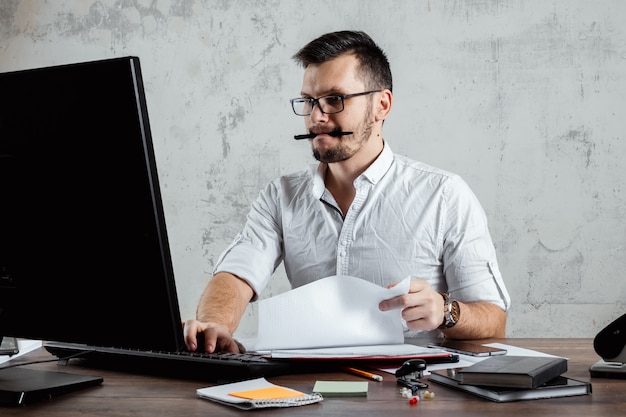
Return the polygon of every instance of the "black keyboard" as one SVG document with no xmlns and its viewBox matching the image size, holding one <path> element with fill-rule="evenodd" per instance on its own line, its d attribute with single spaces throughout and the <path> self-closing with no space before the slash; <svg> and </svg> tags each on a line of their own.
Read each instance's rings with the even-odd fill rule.
<svg viewBox="0 0 626 417">
<path fill-rule="evenodd" d="M 236 354 L 223 352 L 215 353 L 204 353 L 183 351 L 177 352 L 149 351 L 109 347 L 97 347 L 79 344 L 47 342 L 43 345 L 50 353 L 58 357 L 61 363 L 78 360 L 88 366 L 92 366 L 120 371 L 146 373 L 167 376 L 196 379 L 213 382 L 227 382 L 263 376 L 270 376 L 294 373 L 309 372 L 312 364 L 290 362 L 269 359 L 257 354 L 241 353 Z"/>
</svg>

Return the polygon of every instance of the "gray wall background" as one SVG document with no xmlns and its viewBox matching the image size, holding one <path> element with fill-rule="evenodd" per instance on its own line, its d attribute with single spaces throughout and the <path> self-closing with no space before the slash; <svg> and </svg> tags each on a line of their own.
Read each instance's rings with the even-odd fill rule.
<svg viewBox="0 0 626 417">
<path fill-rule="evenodd" d="M 289 58 L 302 45 L 325 32 L 344 29 L 366 30 L 387 52 L 394 75 L 394 107 L 383 133 L 394 151 L 462 175 L 484 204 L 505 281 L 514 300 L 507 325 L 509 337 L 590 337 L 615 318 L 625 313 L 626 225 L 626 142 L 626 2 L 615 0 L 476 0 L 318 1 L 132 0 L 0 0 L 0 72 L 128 55 L 141 58 L 182 314 L 190 319 L 216 259 L 242 225 L 250 203 L 262 186 L 279 174 L 302 169 L 313 161 L 307 142 L 295 142 L 291 136 L 303 132 L 303 121 L 292 114 L 287 100 L 300 94 L 302 70 Z M 282 268 L 262 297 L 274 295 L 288 289 Z M 245 333 L 255 327 L 255 306 L 250 307 L 240 330 Z"/>
</svg>

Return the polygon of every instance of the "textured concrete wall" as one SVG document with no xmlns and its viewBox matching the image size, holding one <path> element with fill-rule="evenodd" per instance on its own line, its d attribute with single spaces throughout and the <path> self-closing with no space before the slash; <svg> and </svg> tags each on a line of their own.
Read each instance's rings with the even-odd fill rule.
<svg viewBox="0 0 626 417">
<path fill-rule="evenodd" d="M 307 143 L 293 141 L 292 136 L 303 131 L 303 122 L 292 114 L 287 99 L 299 95 L 302 71 L 289 58 L 300 46 L 324 32 L 342 29 L 365 29 L 388 53 L 394 74 L 394 109 L 383 130 L 394 151 L 461 174 L 477 193 L 487 211 L 502 270 L 513 299 L 508 325 L 508 336 L 590 337 L 614 318 L 624 313 L 626 256 L 626 142 L 626 2 L 619 0 L 501 0 L 304 1 L 146 0 L 0 0 L 0 71 L 12 70 L 136 54 L 141 60 L 183 317 L 193 317 L 196 302 L 218 256 L 243 223 L 249 204 L 264 184 L 281 173 L 296 171 L 313 162 Z M 263 297 L 282 292 L 288 287 L 281 269 Z M 254 327 L 254 310 L 250 308 L 242 328 Z"/>
</svg>

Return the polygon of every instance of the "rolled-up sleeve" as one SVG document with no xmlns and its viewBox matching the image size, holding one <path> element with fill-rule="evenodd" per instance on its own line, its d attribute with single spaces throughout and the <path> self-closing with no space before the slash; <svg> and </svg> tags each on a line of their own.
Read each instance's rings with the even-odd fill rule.
<svg viewBox="0 0 626 417">
<path fill-rule="evenodd" d="M 281 224 L 276 220 L 280 218 L 276 212 L 280 207 L 276 203 L 276 188 L 275 183 L 270 183 L 259 195 L 252 205 L 243 229 L 220 256 L 214 268 L 213 273 L 228 272 L 236 275 L 247 282 L 255 292 L 254 299 L 261 293 L 271 279 L 272 274 L 282 260 L 282 235 Z"/>
<path fill-rule="evenodd" d="M 446 213 L 442 218 L 446 224 L 441 228 L 442 234 L 444 272 L 448 289 L 453 297 L 466 302 L 483 301 L 494 303 L 506 311 L 510 306 L 511 300 L 499 269 L 494 246 L 488 228 L 487 219 L 483 209 L 475 195 L 461 178 L 456 175 L 447 185 L 445 196 L 446 201 L 445 208 Z"/>
</svg>

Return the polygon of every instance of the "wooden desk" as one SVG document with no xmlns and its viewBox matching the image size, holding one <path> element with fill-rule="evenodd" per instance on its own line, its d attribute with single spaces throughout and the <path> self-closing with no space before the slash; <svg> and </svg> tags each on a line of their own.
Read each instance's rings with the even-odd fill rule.
<svg viewBox="0 0 626 417">
<path fill-rule="evenodd" d="M 499 342 L 562 356 L 569 357 L 569 369 L 566 376 L 593 382 L 593 394 L 584 396 L 526 401 L 511 403 L 495 403 L 475 397 L 432 383 L 429 389 L 436 393 L 435 399 L 422 401 L 413 407 L 401 395 L 394 376 L 386 374 L 383 382 L 370 381 L 368 398 L 327 398 L 321 403 L 294 408 L 262 410 L 263 416 L 355 416 L 362 417 L 367 415 L 378 416 L 508 416 L 541 417 L 554 415 L 567 416 L 610 416 L 623 415 L 626 403 L 626 380 L 590 378 L 588 368 L 599 359 L 592 348 L 592 339 L 493 339 L 488 342 Z M 61 367 L 54 362 L 28 366 L 35 368 L 98 375 L 105 377 L 103 385 L 60 396 L 49 401 L 18 407 L 0 407 L 1 417 L 20 416 L 72 417 L 77 416 L 108 416 L 112 417 L 137 416 L 226 416 L 256 413 L 249 411 L 243 411 L 196 398 L 195 389 L 209 385 L 200 381 L 181 380 L 130 374 L 75 366 Z M 358 376 L 339 372 L 334 373 L 295 375 L 267 378 L 272 382 L 310 393 L 316 379 L 361 380 Z M 23 361 L 51 358 L 47 351 L 39 350 L 19 359 Z"/>
</svg>

